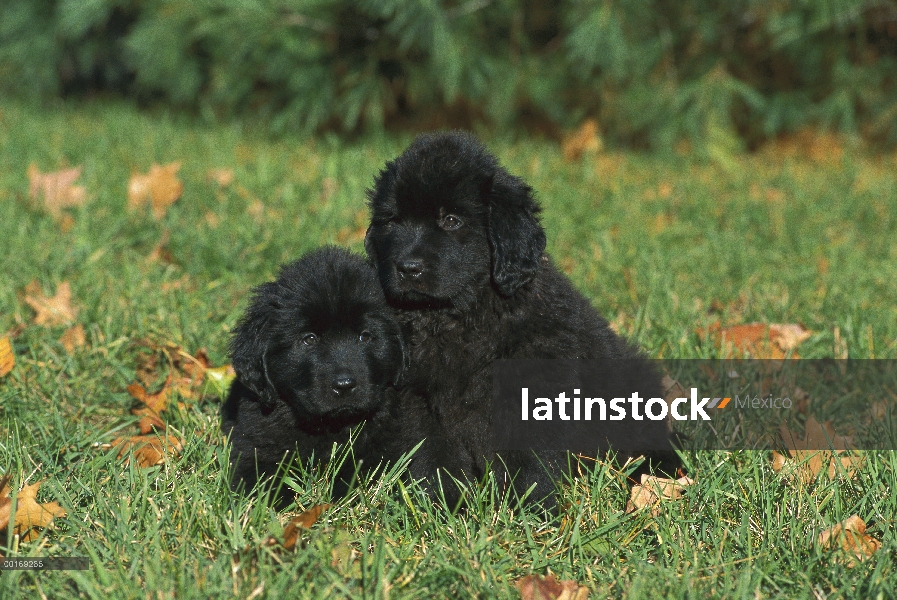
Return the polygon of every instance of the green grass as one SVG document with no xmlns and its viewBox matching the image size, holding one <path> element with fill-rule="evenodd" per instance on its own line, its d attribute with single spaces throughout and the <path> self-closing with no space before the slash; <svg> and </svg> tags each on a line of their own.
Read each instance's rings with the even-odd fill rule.
<svg viewBox="0 0 897 600">
<path fill-rule="evenodd" d="M 767 452 L 708 452 L 686 457 L 696 483 L 683 501 L 664 504 L 659 517 L 623 514 L 629 492 L 624 475 L 607 465 L 563 487 L 560 517 L 528 512 L 497 498 L 489 480 L 473 487 L 471 510 L 453 516 L 429 501 L 414 484 L 401 486 L 393 473 L 362 487 L 361 492 L 325 513 L 296 552 L 276 552 L 261 545 L 289 519 L 258 500 L 232 494 L 227 487 L 227 449 L 217 425 L 218 398 L 207 397 L 171 414 L 170 429 L 187 439 L 182 456 L 160 467 L 139 469 L 94 446 L 133 429 L 127 385 L 135 380 L 140 338 L 172 342 L 192 351 L 205 346 L 214 364 L 226 363 L 227 333 L 241 314 L 250 287 L 273 277 L 279 264 L 323 243 L 344 243 L 359 251 L 367 216 L 363 194 L 384 162 L 398 153 L 410 139 L 270 141 L 236 127 L 205 128 L 163 116 L 148 116 L 123 105 L 61 106 L 51 111 L 0 102 L 0 332 L 27 325 L 13 341 L 18 365 L 0 384 L 0 472 L 12 473 L 15 483 L 42 481 L 41 501 L 58 500 L 69 512 L 37 541 L 17 545 L 21 556 L 90 556 L 88 572 L 0 573 L 0 597 L 170 598 L 253 597 L 516 597 L 510 582 L 525 574 L 551 572 L 589 586 L 595 597 L 656 598 L 892 598 L 897 597 L 897 452 L 874 453 L 854 478 L 792 486 L 771 470 Z M 684 156 L 606 155 L 568 164 L 550 141 L 488 140 L 504 165 L 530 182 L 542 200 L 550 252 L 602 313 L 655 357 L 716 357 L 718 349 L 701 343 L 694 330 L 711 322 L 801 322 L 815 333 L 800 348 L 803 357 L 828 357 L 845 350 L 853 358 L 897 358 L 897 156 L 868 156 L 855 147 L 824 162 L 774 155 L 745 156 L 725 169 Z M 29 201 L 26 169 L 33 162 L 43 171 L 82 164 L 89 202 L 71 213 L 75 225 L 67 232 Z M 88 343 L 70 356 L 57 341 L 65 328 L 36 327 L 21 290 L 34 278 L 51 294 L 62 280 L 70 282 Z M 125 211 L 128 175 L 174 159 L 182 161 L 183 197 L 160 222 Z M 856 512 L 883 546 L 872 559 L 851 568 L 815 543 L 816 533 Z M 298 473 L 296 511 L 328 500 L 326 472 Z M 233 168 L 236 182 L 223 189 L 205 179 L 208 168 Z M 146 260 L 163 237 L 173 262 Z M 334 561 L 351 547 L 359 553 L 351 565 Z M 0 552 L 10 554 L 16 541 L 6 534 Z"/>
</svg>

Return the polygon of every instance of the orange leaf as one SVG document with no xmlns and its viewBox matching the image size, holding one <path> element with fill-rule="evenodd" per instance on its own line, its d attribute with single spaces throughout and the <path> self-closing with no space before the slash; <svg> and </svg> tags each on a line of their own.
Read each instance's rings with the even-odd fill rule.
<svg viewBox="0 0 897 600">
<path fill-rule="evenodd" d="M 284 529 L 284 540 L 281 544 L 275 537 L 271 536 L 264 542 L 266 546 L 280 545 L 287 550 L 293 550 L 296 546 L 298 539 L 300 530 L 310 528 L 317 521 L 321 514 L 331 506 L 331 504 L 326 503 L 313 506 L 291 520 Z"/>
<path fill-rule="evenodd" d="M 0 337 L 0 378 L 11 372 L 15 364 L 15 358 L 11 342 L 9 336 Z"/>
<path fill-rule="evenodd" d="M 522 600 L 587 600 L 589 593 L 588 587 L 580 586 L 577 582 L 570 580 L 558 581 L 552 574 L 545 577 L 537 575 L 527 575 L 517 580 L 514 584 L 521 596 Z"/>
<path fill-rule="evenodd" d="M 42 199 L 44 208 L 55 218 L 61 217 L 63 209 L 83 205 L 86 198 L 86 189 L 82 186 L 73 185 L 80 176 L 82 171 L 81 167 L 60 170 L 55 172 L 41 173 L 36 165 L 32 164 L 28 166 L 29 194 L 32 200 Z"/>
<path fill-rule="evenodd" d="M 154 163 L 147 174 L 133 174 L 128 185 L 128 208 L 132 210 L 140 209 L 148 204 L 155 219 L 159 220 L 163 218 L 170 206 L 180 198 L 183 191 L 183 185 L 177 177 L 177 173 L 181 166 L 181 162 L 174 162 L 163 166 Z"/>
<path fill-rule="evenodd" d="M 640 484 L 634 485 L 631 491 L 631 495 L 626 507 L 626 513 L 630 513 L 640 509 L 650 507 L 652 516 L 659 516 L 661 500 L 676 500 L 682 497 L 686 487 L 693 484 L 694 480 L 684 476 L 675 480 L 642 474 Z"/>
<path fill-rule="evenodd" d="M 171 374 L 168 378 L 160 391 L 150 394 L 138 383 L 132 383 L 126 388 L 130 395 L 142 403 L 144 407 L 136 407 L 131 410 L 132 414 L 142 417 L 140 418 L 138 425 L 142 434 L 148 434 L 154 429 L 164 429 L 165 425 L 161 418 L 160 413 L 167 409 L 170 391 Z"/>
<path fill-rule="evenodd" d="M 818 543 L 825 549 L 835 550 L 839 548 L 845 552 L 852 555 L 861 561 L 872 556 L 872 554 L 881 548 L 881 542 L 866 534 L 866 523 L 856 515 L 852 515 L 840 523 L 821 531 L 818 537 Z M 847 561 L 848 566 L 854 566 L 858 561 L 851 558 Z"/>
<path fill-rule="evenodd" d="M 703 338 L 707 334 L 718 343 L 725 356 L 732 354 L 745 355 L 760 359 L 782 359 L 791 351 L 791 358 L 797 358 L 796 348 L 804 341 L 811 336 L 812 332 L 797 324 L 775 324 L 753 323 L 722 328 L 718 322 L 709 327 L 707 331 L 699 330 L 697 334 Z"/>
<path fill-rule="evenodd" d="M 51 527 L 54 517 L 62 517 L 66 516 L 66 512 L 57 502 L 39 503 L 35 500 L 42 481 L 22 488 L 15 496 L 16 508 L 13 524 L 13 533 L 20 536 L 25 541 L 30 541 L 37 537 L 38 533 L 34 528 L 44 528 Z M 12 512 L 13 497 L 8 486 L 9 476 L 7 475 L 0 482 L 0 531 L 8 528 Z"/>
<path fill-rule="evenodd" d="M 79 324 L 66 330 L 59 340 L 60 343 L 70 355 L 77 349 L 84 346 L 86 342 L 86 334 L 83 325 Z"/>
<path fill-rule="evenodd" d="M 25 287 L 25 295 L 24 300 L 36 313 L 34 321 L 36 325 L 51 326 L 65 325 L 74 321 L 78 313 L 78 309 L 72 306 L 71 302 L 72 296 L 69 282 L 63 282 L 59 284 L 55 295 L 49 298 L 44 295 L 40 285 L 37 281 L 33 281 Z"/>
<path fill-rule="evenodd" d="M 125 458 L 131 450 L 140 468 L 144 468 L 163 464 L 168 456 L 176 456 L 183 451 L 183 441 L 175 436 L 140 435 L 136 436 L 117 438 L 110 444 L 104 444 L 103 448 L 118 449 L 118 458 Z"/>
</svg>

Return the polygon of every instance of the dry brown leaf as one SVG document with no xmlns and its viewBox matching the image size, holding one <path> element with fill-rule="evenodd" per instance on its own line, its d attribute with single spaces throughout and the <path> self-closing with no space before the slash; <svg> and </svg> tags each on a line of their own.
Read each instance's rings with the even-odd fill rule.
<svg viewBox="0 0 897 600">
<path fill-rule="evenodd" d="M 140 436 L 123 437 L 117 438 L 109 444 L 104 444 L 102 448 L 118 450 L 118 459 L 125 458 L 131 450 L 140 468 L 144 468 L 163 464 L 168 457 L 180 454 L 183 450 L 183 441 L 175 436 L 140 435 Z"/>
<path fill-rule="evenodd" d="M 603 146 L 599 133 L 597 121 L 593 119 L 586 119 L 578 129 L 564 137 L 562 144 L 562 150 L 565 160 L 570 161 L 578 160 L 584 153 L 589 152 L 595 153 L 600 152 Z"/>
<path fill-rule="evenodd" d="M 544 577 L 535 574 L 525 576 L 517 580 L 514 584 L 521 596 L 522 600 L 588 600 L 589 590 L 584 586 L 580 586 L 577 582 L 570 580 L 559 581 L 551 574 Z"/>
<path fill-rule="evenodd" d="M 51 527 L 54 517 L 64 517 L 67 513 L 57 502 L 37 503 L 36 496 L 42 482 L 23 487 L 15 496 L 16 504 L 16 510 L 13 523 L 13 533 L 20 536 L 23 541 L 30 541 L 36 538 L 40 533 L 35 529 Z M 10 477 L 7 475 L 0 480 L 0 531 L 8 528 L 12 510 L 13 498 L 8 484 Z"/>
<path fill-rule="evenodd" d="M 0 378 L 10 373 L 14 367 L 15 363 L 15 358 L 10 338 L 9 336 L 0 337 Z"/>
<path fill-rule="evenodd" d="M 28 166 L 29 194 L 32 200 L 42 199 L 44 208 L 55 218 L 63 217 L 64 208 L 82 206 L 86 198 L 86 190 L 83 186 L 73 185 L 80 176 L 82 171 L 81 167 L 60 170 L 55 172 L 41 173 L 36 165 L 32 164 Z"/>
<path fill-rule="evenodd" d="M 292 519 L 286 526 L 283 533 L 284 539 L 282 543 L 277 540 L 274 536 L 270 536 L 265 542 L 266 546 L 280 545 L 287 550 L 292 550 L 296 547 L 299 537 L 300 530 L 310 528 L 317 521 L 321 514 L 331 506 L 331 504 L 326 503 L 313 506 Z"/>
<path fill-rule="evenodd" d="M 178 161 L 162 166 L 154 163 L 147 174 L 133 174 L 128 185 L 128 209 L 137 211 L 148 204 L 156 221 L 162 219 L 171 205 L 179 199 L 183 191 L 183 185 L 176 175 L 182 164 Z"/>
<path fill-rule="evenodd" d="M 66 330 L 60 338 L 59 342 L 70 355 L 78 348 L 83 347 L 86 343 L 86 334 L 83 325 L 78 324 Z"/>
<path fill-rule="evenodd" d="M 646 507 L 651 509 L 651 515 L 657 517 L 660 513 L 660 500 L 679 500 L 687 487 L 695 481 L 685 476 L 675 480 L 642 474 L 640 484 L 634 485 L 631 491 L 631 495 L 626 507 L 626 514 Z"/>
<path fill-rule="evenodd" d="M 207 171 L 206 176 L 208 180 L 214 182 L 221 187 L 227 187 L 234 181 L 234 173 L 232 169 L 226 168 L 214 168 Z"/>
<path fill-rule="evenodd" d="M 155 429 L 160 430 L 164 429 L 165 425 L 161 418 L 161 413 L 167 409 L 170 396 L 170 389 L 172 378 L 170 374 L 161 390 L 152 394 L 148 393 L 145 388 L 136 382 L 129 385 L 127 389 L 130 395 L 144 405 L 132 408 L 131 413 L 141 417 L 138 424 L 141 434 L 147 434 Z"/>
<path fill-rule="evenodd" d="M 698 330 L 698 335 L 703 339 L 709 336 L 713 340 L 719 345 L 725 357 L 733 355 L 748 355 L 753 358 L 764 359 L 783 359 L 789 351 L 792 358 L 799 358 L 796 349 L 800 344 L 811 336 L 812 332 L 798 324 L 773 324 L 755 323 L 731 326 L 723 328 L 717 321 L 705 330 Z"/>
<path fill-rule="evenodd" d="M 164 388 L 170 388 L 186 399 L 196 399 L 205 379 L 206 371 L 212 367 L 205 349 L 199 348 L 194 356 L 183 350 L 178 345 L 169 342 L 160 344 L 145 340 L 140 340 L 139 344 L 150 348 L 152 354 L 141 353 L 140 363 L 137 367 L 137 378 L 148 386 L 158 378 L 157 371 L 169 367 Z M 141 396 L 135 395 L 139 400 Z"/>
<path fill-rule="evenodd" d="M 26 286 L 24 300 L 36 313 L 34 323 L 38 325 L 50 327 L 71 324 L 78 315 L 78 309 L 72 305 L 72 296 L 69 282 L 62 282 L 57 287 L 56 294 L 49 298 L 43 295 L 43 291 L 39 283 L 35 280 Z"/>
<path fill-rule="evenodd" d="M 841 456 L 841 452 L 851 448 L 851 441 L 849 437 L 836 435 L 831 420 L 821 424 L 811 415 L 805 424 L 805 434 L 801 439 L 784 424 L 780 427 L 780 434 L 790 454 L 790 459 L 777 452 L 773 451 L 772 466 L 776 472 L 780 472 L 790 478 L 794 477 L 805 484 L 813 482 L 822 471 L 831 479 L 842 473 L 851 478 L 858 469 L 862 467 L 865 459 L 861 456 Z"/>
<path fill-rule="evenodd" d="M 832 550 L 840 549 L 852 556 L 847 560 L 848 567 L 857 564 L 857 560 L 862 561 L 872 556 L 872 554 L 881 548 L 881 542 L 866 534 L 866 523 L 856 515 L 852 515 L 840 523 L 823 530 L 818 536 L 818 542 L 823 549 Z"/>
</svg>

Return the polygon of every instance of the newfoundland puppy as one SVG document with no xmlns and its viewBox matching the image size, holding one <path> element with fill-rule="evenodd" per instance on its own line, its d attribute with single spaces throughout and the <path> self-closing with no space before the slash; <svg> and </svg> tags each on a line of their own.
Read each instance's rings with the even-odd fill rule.
<svg viewBox="0 0 897 600">
<path fill-rule="evenodd" d="M 362 258 L 339 248 L 322 248 L 282 268 L 277 280 L 256 287 L 249 307 L 234 331 L 231 346 L 232 363 L 237 375 L 222 409 L 222 430 L 231 436 L 232 487 L 251 490 L 259 477 L 275 474 L 283 457 L 296 451 L 301 458 L 327 459 L 334 443 L 347 442 L 351 428 L 367 420 L 352 448 L 356 460 L 367 459 L 376 465 L 381 453 L 373 439 L 378 423 L 387 417 L 394 388 L 403 370 L 405 353 L 400 331 L 371 266 Z"/>
<path fill-rule="evenodd" d="M 501 466 L 500 475 L 513 475 L 518 493 L 537 483 L 534 498 L 544 498 L 554 491 L 553 480 L 567 464 L 567 453 L 514 451 L 497 453 L 491 441 L 493 389 L 493 362 L 499 359 L 625 359 L 643 362 L 641 354 L 618 335 L 545 255 L 546 236 L 538 218 L 540 210 L 527 183 L 505 170 L 474 136 L 461 132 L 423 134 L 380 172 L 368 193 L 372 219 L 364 245 L 375 266 L 388 300 L 397 309 L 410 359 L 395 413 L 400 422 L 395 440 L 405 451 L 426 437 L 426 441 L 411 462 L 411 475 L 427 479 L 434 490 L 437 470 L 446 471 L 455 478 L 480 479 L 490 464 Z M 625 435 L 660 450 L 652 458 L 676 461 L 665 424 L 656 421 L 627 421 Z M 652 375 L 642 388 L 647 397 L 660 396 L 660 377 Z M 459 491 L 444 475 L 440 476 L 448 503 L 457 502 Z"/>
</svg>

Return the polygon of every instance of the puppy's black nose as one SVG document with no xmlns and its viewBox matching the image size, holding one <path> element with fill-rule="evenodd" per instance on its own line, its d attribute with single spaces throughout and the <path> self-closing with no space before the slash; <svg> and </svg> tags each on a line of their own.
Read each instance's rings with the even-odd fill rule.
<svg viewBox="0 0 897 600">
<path fill-rule="evenodd" d="M 408 258 L 397 261 L 396 266 L 397 270 L 401 276 L 405 276 L 413 278 L 419 278 L 424 270 L 423 260 L 414 258 Z"/>
<path fill-rule="evenodd" d="M 351 392 L 357 385 L 355 378 L 350 376 L 338 376 L 332 380 L 331 384 L 333 391 L 337 394 L 345 394 Z"/>
</svg>

